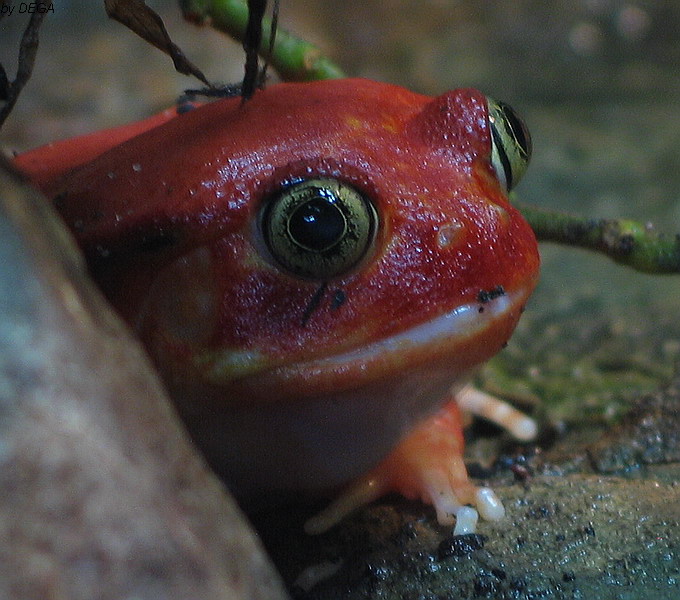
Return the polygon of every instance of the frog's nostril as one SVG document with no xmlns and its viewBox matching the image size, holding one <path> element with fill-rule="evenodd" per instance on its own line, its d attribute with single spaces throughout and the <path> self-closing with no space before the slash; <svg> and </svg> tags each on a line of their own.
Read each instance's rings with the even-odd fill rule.
<svg viewBox="0 0 680 600">
<path fill-rule="evenodd" d="M 445 249 L 453 245 L 454 246 L 458 244 L 463 239 L 465 231 L 462 223 L 456 221 L 452 221 L 440 227 L 437 233 L 437 244 L 440 249 Z"/>
</svg>

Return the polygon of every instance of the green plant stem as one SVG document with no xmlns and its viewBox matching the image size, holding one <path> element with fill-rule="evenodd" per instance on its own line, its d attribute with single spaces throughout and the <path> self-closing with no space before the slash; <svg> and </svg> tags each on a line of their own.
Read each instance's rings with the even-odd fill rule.
<svg viewBox="0 0 680 600">
<path fill-rule="evenodd" d="M 652 226 L 626 219 L 585 219 L 580 217 L 539 209 L 522 203 L 514 202 L 533 229 L 539 241 L 548 241 L 597 251 L 606 255 L 616 262 L 640 271 L 653 274 L 680 274 L 680 234 L 668 235 L 657 233 Z"/>
<path fill-rule="evenodd" d="M 272 65 L 284 80 L 293 81 L 305 81 L 340 78 L 345 76 L 341 68 L 324 56 L 317 47 L 279 28 L 276 33 L 275 44 L 270 60 Z M 248 19 L 248 9 L 245 0 L 180 0 L 181 9 L 185 18 L 200 25 L 208 24 L 214 28 L 242 41 L 244 36 Z M 263 32 L 260 54 L 266 57 L 269 48 L 271 23 L 269 19 L 264 19 L 262 24 Z"/>
</svg>

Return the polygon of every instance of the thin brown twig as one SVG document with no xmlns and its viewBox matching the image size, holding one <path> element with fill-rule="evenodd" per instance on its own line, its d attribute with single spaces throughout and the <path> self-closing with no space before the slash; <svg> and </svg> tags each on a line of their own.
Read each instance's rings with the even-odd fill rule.
<svg viewBox="0 0 680 600">
<path fill-rule="evenodd" d="M 23 88 L 31 76 L 39 43 L 39 31 L 46 13 L 35 11 L 31 16 L 20 43 L 17 72 L 14 80 L 10 83 L 4 69 L 0 64 L 0 90 L 2 94 L 0 98 L 5 103 L 0 110 L 0 129 L 11 112 Z"/>
</svg>

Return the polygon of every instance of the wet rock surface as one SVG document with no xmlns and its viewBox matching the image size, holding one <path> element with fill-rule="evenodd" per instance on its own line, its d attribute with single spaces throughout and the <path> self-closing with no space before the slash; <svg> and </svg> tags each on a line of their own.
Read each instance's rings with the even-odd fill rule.
<svg viewBox="0 0 680 600">
<path fill-rule="evenodd" d="M 80 599 L 84 600 L 125 598 L 178 600 L 188 598 L 281 600 L 285 596 L 282 585 L 238 508 L 192 446 L 143 351 L 86 277 L 84 262 L 60 221 L 45 199 L 13 177 L 0 160 L 0 414 L 0 598 L 8 600 Z"/>
<path fill-rule="evenodd" d="M 595 469 L 601 473 L 614 473 L 640 469 L 647 465 L 653 465 L 680 462 L 680 380 L 676 378 L 668 387 L 660 391 L 642 396 L 620 422 L 589 448 L 589 455 Z"/>
<path fill-rule="evenodd" d="M 480 525 L 483 536 L 451 538 L 451 533 L 435 524 L 432 513 L 418 505 L 397 501 L 371 506 L 322 539 L 300 539 L 293 526 L 280 529 L 269 521 L 264 539 L 296 598 L 514 598 L 676 598 L 680 577 L 680 558 L 677 534 L 680 523 L 680 485 L 651 479 L 634 481 L 581 474 L 535 476 L 526 487 L 515 484 L 493 484 L 506 505 L 507 515 L 505 521 Z M 337 571 L 305 592 L 295 583 L 304 569 L 323 560 L 339 564 Z M 307 548 L 291 558 L 291 548 Z M 278 530 L 283 536 L 271 535 Z"/>
</svg>

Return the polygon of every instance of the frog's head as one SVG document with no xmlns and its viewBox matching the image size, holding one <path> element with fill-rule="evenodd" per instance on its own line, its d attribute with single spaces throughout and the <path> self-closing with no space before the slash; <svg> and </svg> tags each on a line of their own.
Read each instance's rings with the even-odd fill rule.
<svg viewBox="0 0 680 600">
<path fill-rule="evenodd" d="M 535 284 L 539 261 L 534 233 L 508 201 L 507 192 L 523 173 L 530 150 L 529 136 L 512 110 L 471 89 L 454 90 L 433 99 L 392 86 L 359 79 L 270 86 L 243 105 L 237 99 L 221 101 L 190 111 L 107 152 L 69 178 L 60 193 L 60 209 L 80 237 L 95 272 L 115 304 L 135 327 L 173 388 L 212 404 L 275 403 L 327 398 L 326 410 L 350 397 L 358 403 L 374 397 L 395 396 L 407 422 L 435 408 L 445 389 L 505 345 Z"/>
</svg>

